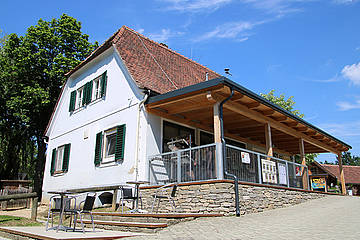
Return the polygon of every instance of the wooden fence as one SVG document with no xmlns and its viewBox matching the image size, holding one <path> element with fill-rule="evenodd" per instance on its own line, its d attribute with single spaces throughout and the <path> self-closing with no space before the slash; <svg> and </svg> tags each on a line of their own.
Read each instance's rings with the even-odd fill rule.
<svg viewBox="0 0 360 240">
<path fill-rule="evenodd" d="M 37 193 L 33 192 L 34 193 L 25 193 L 8 195 L 0 196 L 0 202 L 5 201 L 9 201 L 23 199 L 32 199 L 31 210 L 31 218 L 32 220 L 36 220 L 37 214 L 37 210 L 38 200 Z"/>
<path fill-rule="evenodd" d="M 29 208 L 30 206 L 30 199 L 15 199 L 17 200 L 11 199 L 13 200 L 4 201 L 0 202 L 0 210 L 10 209 L 15 208 Z M 31 193 L 32 191 L 32 189 L 21 187 L 19 187 L 15 189 L 8 188 L 2 189 L 0 191 L 0 196 L 5 196 L 9 195 L 18 194 Z"/>
</svg>

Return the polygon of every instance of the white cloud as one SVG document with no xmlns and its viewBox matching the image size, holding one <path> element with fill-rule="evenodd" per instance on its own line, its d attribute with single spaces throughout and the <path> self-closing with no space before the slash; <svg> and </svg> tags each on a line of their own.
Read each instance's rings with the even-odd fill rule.
<svg viewBox="0 0 360 240">
<path fill-rule="evenodd" d="M 171 4 L 168 8 L 170 10 L 174 10 L 184 12 L 191 12 L 210 11 L 214 11 L 223 6 L 233 1 L 234 0 L 163 0 L 161 1 L 167 2 Z"/>
<path fill-rule="evenodd" d="M 144 29 L 142 28 L 139 29 L 135 31 L 139 32 L 137 33 L 143 34 L 144 33 Z"/>
<path fill-rule="evenodd" d="M 182 35 L 183 34 L 185 33 L 181 32 L 176 32 L 172 31 L 169 29 L 162 29 L 160 33 L 153 33 L 149 34 L 149 38 L 155 41 L 160 42 L 165 42 L 170 38 Z"/>
<path fill-rule="evenodd" d="M 354 121 L 356 122 L 340 123 L 333 123 L 321 124 L 320 127 L 330 134 L 335 136 L 338 137 L 343 137 L 360 136 L 360 121 Z"/>
<path fill-rule="evenodd" d="M 344 111 L 346 111 L 354 109 L 360 109 L 360 100 L 356 100 L 355 103 L 352 103 L 344 101 L 337 102 L 336 104 L 339 108 L 339 110 Z"/>
<path fill-rule="evenodd" d="M 360 61 L 359 63 L 351 65 L 347 65 L 343 68 L 341 72 L 344 77 L 350 80 L 351 83 L 355 85 L 360 85 Z"/>
<path fill-rule="evenodd" d="M 256 26 L 264 23 L 264 21 L 260 22 L 239 21 L 241 22 L 231 22 L 223 24 L 218 26 L 213 30 L 206 33 L 199 37 L 194 40 L 196 42 L 217 38 L 218 39 L 234 39 L 240 42 L 242 42 L 248 40 L 249 33 L 247 33 L 247 31 L 252 29 Z"/>
<path fill-rule="evenodd" d="M 333 3 L 338 4 L 351 4 L 357 2 L 357 0 L 333 0 Z"/>
</svg>

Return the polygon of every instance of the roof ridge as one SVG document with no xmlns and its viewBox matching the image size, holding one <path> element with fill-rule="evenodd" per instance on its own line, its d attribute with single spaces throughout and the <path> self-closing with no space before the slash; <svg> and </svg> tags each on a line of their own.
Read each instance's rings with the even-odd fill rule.
<svg viewBox="0 0 360 240">
<path fill-rule="evenodd" d="M 149 41 L 160 47 L 169 51 L 195 64 L 200 66 L 201 67 L 205 68 L 210 71 L 218 75 L 222 76 L 222 75 L 216 72 L 208 67 L 205 66 L 183 55 L 177 52 L 176 51 L 164 46 L 157 42 L 149 38 L 125 25 L 123 27 L 127 30 L 128 30 L 138 35 L 144 39 Z"/>
</svg>

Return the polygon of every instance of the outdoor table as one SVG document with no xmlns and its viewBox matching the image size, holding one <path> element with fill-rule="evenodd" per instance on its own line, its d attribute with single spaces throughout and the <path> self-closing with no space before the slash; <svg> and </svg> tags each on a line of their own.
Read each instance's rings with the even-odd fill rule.
<svg viewBox="0 0 360 240">
<path fill-rule="evenodd" d="M 149 184 L 149 182 L 147 181 L 129 181 L 125 183 L 129 184 L 133 184 L 135 185 L 136 199 L 135 209 L 134 209 L 130 212 L 140 212 L 138 207 L 139 197 L 139 186 L 142 184 Z"/>
<path fill-rule="evenodd" d="M 58 226 L 51 228 L 48 230 L 56 229 L 57 231 L 60 230 L 66 231 L 69 230 L 73 230 L 73 228 L 69 227 L 63 225 L 63 216 L 65 209 L 65 200 L 67 195 L 69 195 L 74 194 L 74 193 L 67 191 L 50 191 L 47 193 L 52 194 L 56 194 L 60 195 L 61 198 L 60 203 L 60 213 L 59 222 Z"/>
</svg>

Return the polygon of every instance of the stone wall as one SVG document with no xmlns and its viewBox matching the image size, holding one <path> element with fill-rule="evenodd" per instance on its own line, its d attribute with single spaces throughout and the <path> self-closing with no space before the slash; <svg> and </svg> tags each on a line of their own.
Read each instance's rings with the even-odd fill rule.
<svg viewBox="0 0 360 240">
<path fill-rule="evenodd" d="M 188 213 L 221 213 L 227 215 L 235 215 L 235 197 L 234 184 L 230 181 L 212 181 L 193 184 L 179 184 L 177 191 L 175 201 L 177 208 L 177 212 Z M 315 192 L 306 191 L 283 188 L 276 188 L 262 185 L 246 184 L 239 184 L 239 188 L 240 210 L 242 214 L 261 212 L 266 210 L 284 207 L 304 202 L 308 200 L 320 198 L 326 196 L 326 194 Z M 141 193 L 144 206 L 142 207 L 150 212 L 153 200 L 153 195 L 157 188 L 142 188 Z M 171 212 L 172 210 L 170 203 L 167 199 L 163 199 L 157 212 Z M 168 188 L 167 194 L 170 194 L 172 188 Z"/>
</svg>

